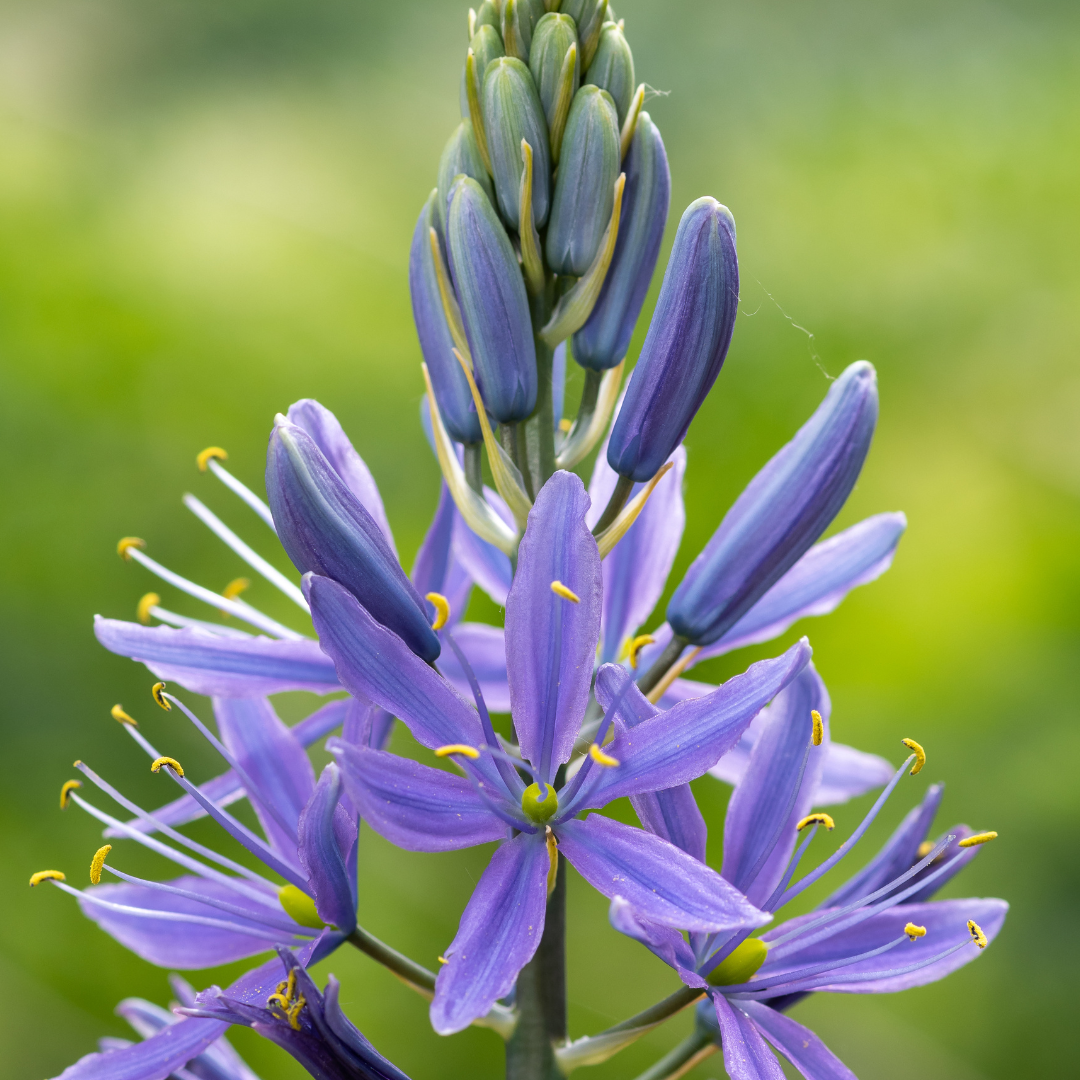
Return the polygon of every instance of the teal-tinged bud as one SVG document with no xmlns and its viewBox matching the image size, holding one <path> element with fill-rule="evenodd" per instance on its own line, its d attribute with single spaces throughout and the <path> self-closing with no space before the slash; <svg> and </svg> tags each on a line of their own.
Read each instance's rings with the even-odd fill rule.
<svg viewBox="0 0 1080 1080">
<path fill-rule="evenodd" d="M 522 810 L 529 819 L 539 824 L 544 824 L 554 816 L 558 809 L 558 799 L 555 789 L 549 785 L 545 785 L 543 799 L 541 799 L 541 791 L 538 783 L 533 783 L 526 788 L 522 795 Z"/>
<path fill-rule="evenodd" d="M 768 946 L 758 938 L 748 938 L 733 950 L 707 977 L 707 981 L 713 986 L 732 986 L 746 983 L 761 967 L 768 955 Z"/>
<path fill-rule="evenodd" d="M 564 61 L 571 47 L 578 44 L 576 26 L 569 16 L 559 13 L 549 13 L 540 20 L 535 29 L 529 59 L 529 64 L 550 130 L 554 122 L 556 106 Z M 580 49 L 578 49 L 578 62 L 574 65 L 572 89 L 575 94 L 580 83 Z"/>
<path fill-rule="evenodd" d="M 577 29 L 582 55 L 582 70 L 587 71 L 597 50 L 602 27 L 608 16 L 608 0 L 563 0 L 560 6 L 560 11 L 574 19 Z"/>
<path fill-rule="evenodd" d="M 478 27 L 469 47 L 473 52 L 475 59 L 475 72 L 477 99 L 482 100 L 483 77 L 489 62 L 506 55 L 502 39 L 496 27 L 486 24 Z M 465 119 L 470 118 L 466 84 L 467 72 L 463 69 L 461 80 L 460 97 L 461 116 Z"/>
<path fill-rule="evenodd" d="M 523 165 L 520 140 L 525 139 L 533 150 L 532 203 L 533 223 L 536 228 L 542 228 L 548 218 L 550 194 L 550 161 L 547 122 L 530 70 L 519 60 L 504 56 L 488 65 L 484 80 L 483 109 L 487 141 L 499 210 L 507 224 L 516 231 L 519 223 L 520 182 Z"/>
<path fill-rule="evenodd" d="M 478 182 L 494 205 L 494 191 L 478 148 L 470 120 L 463 120 L 448 141 L 440 159 L 438 171 L 438 194 L 436 211 L 440 233 L 445 236 L 446 207 L 451 187 L 456 176 L 463 174 Z"/>
<path fill-rule="evenodd" d="M 622 30 L 614 23 L 605 23 L 602 28 L 599 44 L 588 71 L 586 82 L 608 91 L 616 106 L 620 126 L 624 122 L 632 101 L 636 86 L 633 56 Z"/>
<path fill-rule="evenodd" d="M 499 12 L 492 0 L 485 0 L 477 10 L 477 15 L 474 29 L 474 33 L 478 31 L 482 26 L 489 26 L 498 31 L 500 27 L 500 19 Z"/>
<path fill-rule="evenodd" d="M 501 29 L 507 55 L 516 57 L 524 62 L 528 61 L 535 26 L 545 13 L 544 0 L 503 0 L 501 19 Z"/>
<path fill-rule="evenodd" d="M 612 212 L 614 185 L 620 171 L 620 130 L 615 106 L 609 94 L 596 86 L 581 86 L 573 100 L 561 149 L 560 164 L 552 205 L 546 243 L 547 263 L 556 273 L 577 276 L 583 275 L 594 259 Z"/>
</svg>

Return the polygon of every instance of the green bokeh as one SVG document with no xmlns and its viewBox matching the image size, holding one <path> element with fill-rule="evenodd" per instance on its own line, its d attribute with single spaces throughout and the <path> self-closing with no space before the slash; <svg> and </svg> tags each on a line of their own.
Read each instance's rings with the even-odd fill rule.
<svg viewBox="0 0 1080 1080">
<path fill-rule="evenodd" d="M 821 621 L 805 623 L 833 698 L 835 736 L 899 761 L 901 737 L 917 737 L 930 751 L 925 773 L 901 787 L 877 840 L 935 779 L 949 782 L 942 819 L 1001 831 L 949 895 L 1004 895 L 1014 905 L 1003 935 L 977 962 L 944 983 L 893 997 L 815 997 L 795 1010 L 865 1079 L 1066 1076 L 1079 1069 L 1069 977 L 1080 961 L 1076 923 L 1080 661 L 1080 262 L 1080 22 L 1075 5 L 1046 0 L 670 2 L 619 1 L 641 77 L 663 92 L 647 105 L 665 137 L 674 175 L 673 213 L 704 192 L 730 205 L 738 224 L 744 295 L 733 348 L 716 390 L 689 433 L 688 528 L 675 573 L 685 567 L 744 483 L 805 417 L 846 363 L 866 356 L 878 366 L 882 397 L 880 430 L 862 479 L 838 526 L 880 510 L 905 509 L 911 524 L 892 572 Z M 458 3 L 315 0 L 5 0 L 0 5 L 0 587 L 3 606 L 0 933 L 0 1059 L 8 1076 L 53 1076 L 105 1034 L 126 1033 L 110 1010 L 126 994 L 167 1001 L 166 979 L 93 928 L 58 890 L 25 888 L 30 872 L 55 865 L 81 885 L 99 834 L 83 815 L 57 810 L 57 792 L 80 756 L 152 806 L 165 790 L 107 713 L 118 699 L 199 779 L 214 765 L 189 732 L 151 705 L 147 672 L 94 644 L 90 615 L 129 617 L 152 579 L 114 556 L 117 537 L 136 532 L 163 562 L 217 589 L 243 570 L 178 502 L 191 489 L 270 553 L 264 528 L 193 464 L 205 444 L 225 445 L 237 474 L 257 486 L 271 416 L 302 395 L 333 407 L 377 476 L 407 565 L 425 529 L 439 479 L 416 422 L 421 386 L 406 283 L 408 238 L 455 116 L 466 16 Z M 370 928 L 429 965 L 448 942 L 486 852 L 419 856 L 364 836 L 361 910 Z M 343 951 L 322 966 L 343 978 L 345 1007 L 379 1047 L 416 1078 L 498 1075 L 499 1039 L 480 1030 L 441 1040 L 427 1029 L 424 1004 L 364 957 Z M 604 902 L 571 875 L 571 1024 L 576 1037 L 627 1015 L 675 986 L 669 970 L 608 928 Z M 592 1075 L 633 1077 L 687 1030 L 682 1016 Z M 241 1032 L 235 1040 L 264 1078 L 300 1075 L 285 1056 Z M 719 848 L 725 789 L 707 778 L 696 785 Z M 708 676 L 722 679 L 780 644 L 714 662 Z M 284 618 L 285 602 L 257 583 L 251 597 Z M 850 830 L 868 801 L 837 809 L 838 833 Z M 722 1076 L 715 1056 L 692 1076 Z M 194 977 L 227 982 L 239 967 Z"/>
</svg>

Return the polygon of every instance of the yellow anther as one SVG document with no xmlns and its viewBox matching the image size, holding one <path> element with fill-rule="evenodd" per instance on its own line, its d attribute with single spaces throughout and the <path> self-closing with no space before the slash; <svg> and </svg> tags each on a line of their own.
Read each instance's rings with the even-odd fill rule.
<svg viewBox="0 0 1080 1080">
<path fill-rule="evenodd" d="M 823 743 L 824 727 L 821 715 L 817 710 L 811 710 L 811 717 L 813 726 L 812 733 L 812 742 L 814 746 L 819 746 Z"/>
<path fill-rule="evenodd" d="M 448 621 L 450 617 L 451 611 L 448 599 L 442 594 L 435 592 L 430 592 L 426 594 L 425 598 L 433 604 L 436 609 L 436 616 L 431 628 L 437 631 L 443 627 Z"/>
<path fill-rule="evenodd" d="M 614 757 L 603 752 L 596 743 L 592 743 L 589 748 L 589 755 L 596 764 L 606 767 L 615 767 L 620 765 L 620 761 Z"/>
<path fill-rule="evenodd" d="M 926 857 L 933 849 L 935 845 L 932 841 L 926 840 L 920 844 L 917 850 L 917 859 L 920 860 Z"/>
<path fill-rule="evenodd" d="M 120 704 L 115 704 L 111 710 L 111 716 L 118 722 L 132 726 L 137 726 L 137 721 L 125 711 Z"/>
<path fill-rule="evenodd" d="M 559 421 L 559 429 L 563 434 L 568 434 L 573 426 L 573 422 L 568 418 L 564 418 Z"/>
<path fill-rule="evenodd" d="M 964 848 L 976 846 L 986 843 L 997 838 L 999 834 L 995 831 L 987 831 L 973 835 L 959 841 L 958 846 Z"/>
<path fill-rule="evenodd" d="M 69 799 L 70 793 L 74 790 L 82 786 L 82 782 L 76 779 L 72 779 L 64 782 L 60 795 L 60 806 L 61 810 L 66 809 Z"/>
<path fill-rule="evenodd" d="M 249 588 L 251 584 L 250 579 L 243 577 L 239 577 L 229 582 L 222 591 L 222 595 L 227 599 L 234 599 Z"/>
<path fill-rule="evenodd" d="M 163 692 L 166 686 L 165 682 L 159 682 L 152 685 L 151 692 L 154 700 L 164 711 L 171 711 L 172 705 L 164 696 Z"/>
<path fill-rule="evenodd" d="M 299 1020 L 299 1015 L 306 1004 L 306 1000 L 302 994 L 296 1000 L 294 1004 L 286 1013 L 289 1024 L 295 1030 L 299 1031 L 301 1027 Z"/>
<path fill-rule="evenodd" d="M 151 771 L 155 773 L 159 772 L 163 766 L 168 766 L 180 777 L 184 777 L 184 771 L 181 765 L 173 758 L 167 756 L 163 756 L 156 759 L 151 766 Z"/>
<path fill-rule="evenodd" d="M 207 472 L 210 459 L 227 460 L 228 456 L 227 452 L 222 448 L 215 446 L 211 446 L 206 448 L 197 455 L 197 462 L 199 470 L 203 472 Z"/>
<path fill-rule="evenodd" d="M 455 754 L 460 754 L 471 759 L 476 759 L 480 757 L 480 752 L 473 746 L 466 744 L 448 744 L 435 749 L 434 752 L 437 757 L 446 757 Z"/>
<path fill-rule="evenodd" d="M 30 886 L 33 887 L 46 880 L 66 881 L 66 875 L 62 872 L 55 870 L 45 870 L 33 874 L 29 881 Z"/>
<path fill-rule="evenodd" d="M 93 857 L 90 868 L 90 879 L 92 884 L 96 885 L 100 883 L 102 870 L 107 856 L 112 849 L 112 845 L 106 844 L 98 849 Z"/>
<path fill-rule="evenodd" d="M 799 821 L 796 826 L 796 830 L 800 831 L 812 824 L 822 824 L 827 830 L 832 831 L 835 827 L 834 819 L 828 813 L 819 812 L 808 815 Z"/>
<path fill-rule="evenodd" d="M 142 624 L 149 625 L 151 617 L 151 609 L 160 603 L 160 596 L 155 593 L 151 592 L 144 595 L 139 601 L 137 607 L 137 617 Z"/>
<path fill-rule="evenodd" d="M 574 603 L 580 603 L 580 598 L 570 589 L 558 580 L 554 580 L 550 584 L 551 591 L 557 595 Z"/>
<path fill-rule="evenodd" d="M 437 960 L 440 964 L 445 965 L 449 964 L 449 960 L 445 957 L 441 955 L 437 956 Z"/>
<path fill-rule="evenodd" d="M 289 1002 L 279 990 L 272 994 L 267 998 L 266 1003 L 267 1009 L 273 1004 L 278 1004 L 283 1011 L 287 1011 Z M 278 987 L 284 987 L 285 983 L 281 983 Z"/>
<path fill-rule="evenodd" d="M 126 560 L 130 560 L 131 557 L 129 553 L 130 549 L 135 548 L 144 549 L 147 543 L 140 537 L 122 537 L 118 542 L 117 547 L 117 553 Z"/>
<path fill-rule="evenodd" d="M 902 744 L 909 748 L 916 755 L 916 760 L 910 771 L 910 775 L 914 775 L 920 772 L 926 763 L 926 754 L 922 746 L 913 740 L 906 738 L 902 740 Z"/>
<path fill-rule="evenodd" d="M 987 946 L 988 941 L 981 927 L 973 920 L 968 920 L 967 927 L 974 943 L 982 950 Z"/>
<path fill-rule="evenodd" d="M 925 927 L 916 925 L 908 921 L 904 928 L 904 932 L 912 942 L 918 938 L 926 936 L 927 931 Z"/>
<path fill-rule="evenodd" d="M 547 894 L 549 898 L 556 887 L 558 867 L 558 849 L 557 840 L 550 826 L 546 826 L 546 842 L 549 859 L 549 870 L 547 878 Z"/>
<path fill-rule="evenodd" d="M 641 649 L 647 645 L 655 643 L 655 638 L 651 635 L 645 634 L 627 640 L 625 648 L 625 655 L 629 661 L 631 668 L 636 670 L 638 666 L 638 655 Z"/>
</svg>

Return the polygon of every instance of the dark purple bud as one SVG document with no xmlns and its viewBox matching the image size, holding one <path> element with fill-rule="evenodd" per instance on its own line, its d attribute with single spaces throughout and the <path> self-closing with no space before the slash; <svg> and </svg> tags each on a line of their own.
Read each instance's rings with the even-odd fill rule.
<svg viewBox="0 0 1080 1080">
<path fill-rule="evenodd" d="M 600 294 L 588 320 L 572 338 L 572 354 L 579 365 L 599 371 L 615 367 L 625 356 L 655 268 L 669 209 L 671 180 L 663 142 L 648 113 L 641 112 L 631 145 L 623 164 L 626 180 L 617 246 Z"/>
<path fill-rule="evenodd" d="M 324 769 L 317 785 L 300 817 L 298 832 L 298 857 L 307 875 L 319 917 L 348 935 L 355 928 L 357 903 L 354 861 L 351 854 L 358 835 L 356 825 L 341 805 L 342 783 L 337 765 L 331 762 Z M 353 873 L 349 872 L 349 863 L 353 863 Z"/>
<path fill-rule="evenodd" d="M 872 365 L 862 360 L 849 366 L 832 385 L 823 402 L 790 442 L 775 455 L 743 491 L 691 567 L 669 603 L 666 616 L 675 633 L 700 646 L 712 643 L 733 626 L 816 542 L 840 510 L 857 479 L 871 443 L 878 412 L 876 375 Z"/>
<path fill-rule="evenodd" d="M 278 535 L 289 557 L 302 574 L 313 572 L 334 579 L 353 594 L 373 618 L 400 636 L 414 653 L 430 663 L 441 653 L 439 641 L 429 624 L 423 601 L 405 574 L 374 519 L 336 472 L 306 431 L 279 415 L 269 440 L 266 476 L 267 495 Z"/>
<path fill-rule="evenodd" d="M 635 481 L 648 481 L 683 440 L 691 422 L 719 374 L 731 340 L 738 303 L 739 288 L 734 221 L 728 209 L 709 196 L 693 202 L 682 215 L 650 327 L 608 444 L 608 462 L 616 472 Z"/>
</svg>

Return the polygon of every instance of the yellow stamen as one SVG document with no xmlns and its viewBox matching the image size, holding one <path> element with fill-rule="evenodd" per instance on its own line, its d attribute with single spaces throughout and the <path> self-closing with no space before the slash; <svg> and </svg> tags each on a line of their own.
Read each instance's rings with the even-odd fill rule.
<svg viewBox="0 0 1080 1080">
<path fill-rule="evenodd" d="M 811 717 L 813 726 L 812 735 L 812 742 L 814 746 L 820 746 L 823 740 L 824 730 L 822 718 L 820 714 L 817 710 L 811 710 Z"/>
<path fill-rule="evenodd" d="M 914 775 L 920 772 L 926 763 L 926 754 L 922 746 L 913 740 L 905 738 L 901 740 L 903 745 L 909 748 L 916 756 L 916 760 L 910 771 L 910 775 Z"/>
<path fill-rule="evenodd" d="M 34 887 L 46 880 L 66 881 L 66 875 L 62 872 L 55 870 L 45 870 L 33 874 L 29 881 L 30 886 Z"/>
<path fill-rule="evenodd" d="M 964 848 L 976 846 L 986 843 L 997 838 L 999 834 L 995 831 L 987 831 L 973 835 L 959 841 L 958 846 Z"/>
<path fill-rule="evenodd" d="M 547 878 L 547 895 L 550 897 L 556 885 L 558 866 L 558 849 L 557 840 L 550 826 L 546 826 L 546 842 L 549 859 L 549 870 Z"/>
<path fill-rule="evenodd" d="M 917 938 L 926 936 L 927 931 L 925 927 L 916 925 L 913 923 L 909 922 L 904 926 L 904 931 L 911 941 L 915 941 Z"/>
<path fill-rule="evenodd" d="M 306 1004 L 306 998 L 301 994 L 296 1000 L 294 1004 L 286 1013 L 289 1024 L 295 1030 L 299 1031 L 301 1027 L 298 1017 Z"/>
<path fill-rule="evenodd" d="M 138 726 L 136 720 L 125 711 L 120 704 L 115 704 L 111 710 L 111 716 L 119 722 L 132 726 Z"/>
<path fill-rule="evenodd" d="M 227 451 L 214 445 L 206 448 L 197 455 L 197 464 L 200 471 L 205 472 L 208 470 L 210 460 L 215 459 L 225 461 L 228 457 Z"/>
<path fill-rule="evenodd" d="M 433 604 L 436 609 L 436 616 L 432 626 L 432 630 L 440 630 L 448 621 L 450 617 L 451 611 L 448 599 L 442 594 L 435 592 L 429 592 L 424 597 Z"/>
<path fill-rule="evenodd" d="M 973 920 L 968 920 L 967 927 L 974 943 L 982 950 L 987 946 L 988 941 L 981 927 Z"/>
<path fill-rule="evenodd" d="M 445 965 L 449 964 L 449 960 L 445 957 L 441 955 L 437 956 L 437 960 L 440 964 Z"/>
<path fill-rule="evenodd" d="M 165 682 L 158 682 L 153 685 L 151 689 L 152 696 L 157 704 L 165 711 L 171 711 L 171 703 L 164 697 L 163 692 L 166 686 Z"/>
<path fill-rule="evenodd" d="M 223 589 L 222 594 L 226 599 L 234 599 L 249 588 L 251 584 L 250 579 L 243 577 L 239 577 L 234 579 Z"/>
<path fill-rule="evenodd" d="M 92 884 L 96 885 L 100 883 L 102 870 L 107 856 L 112 849 L 112 845 L 106 844 L 99 848 L 94 855 L 90 867 L 90 879 Z"/>
<path fill-rule="evenodd" d="M 151 617 L 151 609 L 160 603 L 160 596 L 155 593 L 151 592 L 144 595 L 139 601 L 137 607 L 137 617 L 142 624 L 149 625 Z"/>
<path fill-rule="evenodd" d="M 265 1002 L 268 1008 L 273 1004 L 278 1004 L 280 1008 L 284 1011 L 288 1009 L 288 1001 L 284 995 L 279 989 L 286 984 L 280 983 L 278 991 L 270 995 Z"/>
<path fill-rule="evenodd" d="M 551 582 L 550 588 L 553 593 L 576 604 L 580 602 L 580 597 L 558 580 Z"/>
<path fill-rule="evenodd" d="M 440 758 L 455 754 L 460 754 L 471 759 L 476 759 L 480 757 L 480 752 L 474 747 L 467 744 L 449 744 L 436 748 L 434 751 L 435 755 Z"/>
<path fill-rule="evenodd" d="M 675 663 L 646 696 L 649 702 L 656 705 L 674 682 L 694 661 L 701 651 L 701 647 L 696 647 L 682 657 L 679 661 Z"/>
<path fill-rule="evenodd" d="M 143 539 L 136 537 L 123 537 L 118 541 L 117 548 L 117 553 L 126 560 L 130 560 L 129 549 L 134 548 L 145 549 L 146 543 Z"/>
<path fill-rule="evenodd" d="M 163 756 L 156 759 L 151 766 L 151 772 L 158 773 L 163 766 L 167 766 L 174 770 L 178 776 L 183 777 L 184 771 L 181 765 L 173 758 L 167 756 Z"/>
<path fill-rule="evenodd" d="M 565 434 L 569 433 L 574 423 L 568 418 L 564 418 L 559 421 L 558 427 L 560 431 Z"/>
<path fill-rule="evenodd" d="M 822 824 L 828 831 L 832 831 L 835 827 L 834 819 L 827 813 L 818 812 L 809 815 L 798 822 L 796 826 L 797 832 L 802 830 L 812 824 Z"/>
<path fill-rule="evenodd" d="M 66 809 L 71 791 L 82 787 L 82 782 L 76 779 L 72 779 L 64 782 L 60 795 L 60 806 L 61 810 Z"/>
<path fill-rule="evenodd" d="M 626 654 L 632 669 L 636 670 L 638 666 L 638 655 L 641 649 L 647 645 L 655 643 L 655 638 L 651 635 L 645 634 L 629 639 L 626 646 Z"/>
<path fill-rule="evenodd" d="M 620 761 L 612 756 L 604 753 L 596 743 L 592 743 L 589 748 L 588 752 L 593 761 L 602 766 L 607 767 L 615 767 L 620 765 Z"/>
<path fill-rule="evenodd" d="M 917 850 L 917 859 L 920 860 L 926 857 L 935 846 L 933 842 L 928 840 L 920 844 Z"/>
</svg>

